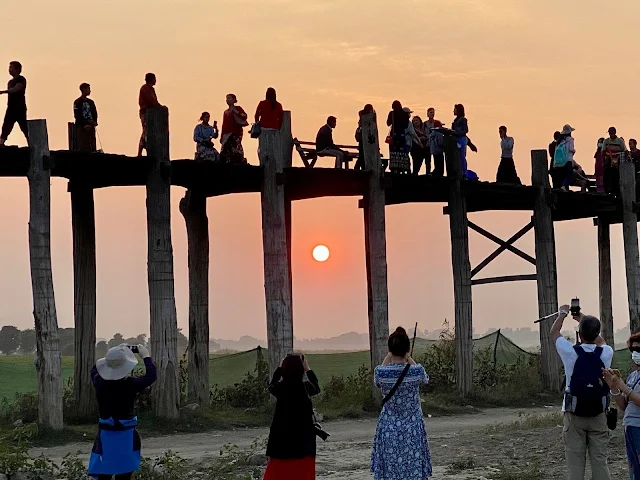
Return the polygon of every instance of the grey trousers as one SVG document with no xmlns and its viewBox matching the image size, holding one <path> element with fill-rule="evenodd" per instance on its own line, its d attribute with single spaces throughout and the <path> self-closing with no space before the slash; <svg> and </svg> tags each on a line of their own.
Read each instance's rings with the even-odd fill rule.
<svg viewBox="0 0 640 480">
<path fill-rule="evenodd" d="M 568 475 L 568 480 L 584 480 L 587 453 L 590 461 L 593 480 L 611 480 L 607 462 L 609 442 L 609 432 L 607 424 L 606 415 L 603 413 L 595 417 L 581 417 L 565 412 L 564 419 L 563 437 Z"/>
</svg>

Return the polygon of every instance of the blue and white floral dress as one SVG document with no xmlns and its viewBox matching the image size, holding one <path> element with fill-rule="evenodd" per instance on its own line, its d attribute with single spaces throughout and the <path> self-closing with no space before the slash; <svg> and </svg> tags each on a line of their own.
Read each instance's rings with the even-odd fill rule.
<svg viewBox="0 0 640 480">
<path fill-rule="evenodd" d="M 419 385 L 428 383 L 428 377 L 422 365 L 412 365 L 393 397 L 383 406 L 377 425 L 371 460 L 371 469 L 375 480 L 423 480 L 432 476 L 431 457 L 420 402 Z M 382 391 L 383 396 L 390 391 L 405 366 L 399 363 L 376 367 L 374 373 L 374 382 Z"/>
</svg>

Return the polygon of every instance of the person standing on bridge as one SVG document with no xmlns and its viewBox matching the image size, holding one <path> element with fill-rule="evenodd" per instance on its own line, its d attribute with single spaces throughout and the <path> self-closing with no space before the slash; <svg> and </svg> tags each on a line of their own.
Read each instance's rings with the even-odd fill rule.
<svg viewBox="0 0 640 480">
<path fill-rule="evenodd" d="M 619 165 L 621 153 L 627 151 L 625 143 L 623 139 L 617 136 L 617 129 L 613 126 L 608 129 L 609 137 L 604 140 L 602 148 L 603 155 L 604 175 L 604 184 L 605 192 L 609 194 L 618 195 L 620 191 L 619 188 Z"/>
<path fill-rule="evenodd" d="M 226 103 L 228 107 L 223 114 L 223 121 L 221 131 L 221 148 L 220 159 L 222 163 L 235 164 L 242 164 L 246 163 L 244 152 L 242 145 L 243 133 L 243 128 L 248 126 L 247 115 L 243 108 L 237 105 L 237 98 L 235 94 L 226 94 Z"/>
<path fill-rule="evenodd" d="M 597 143 L 597 149 L 594 155 L 595 164 L 594 173 L 596 181 L 596 187 L 598 193 L 604 193 L 604 173 L 603 156 L 602 147 L 604 143 L 604 138 L 600 138 Z"/>
<path fill-rule="evenodd" d="M 326 440 L 325 433 L 314 420 L 313 404 L 310 397 L 321 393 L 316 375 L 310 368 L 304 355 L 288 355 L 275 371 L 268 390 L 277 400 L 268 440 L 266 454 L 269 459 L 263 480 L 315 480 L 316 435 L 321 435 Z"/>
<path fill-rule="evenodd" d="M 114 475 L 117 480 L 130 480 L 133 473 L 140 468 L 141 458 L 141 441 L 136 429 L 138 422 L 134 409 L 136 396 L 155 382 L 157 377 L 156 368 L 147 348 L 143 345 L 133 346 L 122 344 L 110 349 L 104 358 L 98 360 L 90 373 L 96 393 L 99 409 L 99 432 L 93 446 L 89 462 L 88 475 L 99 480 L 111 480 Z M 143 376 L 131 377 L 131 373 L 138 363 L 134 351 L 144 360 L 145 372 Z"/>
<path fill-rule="evenodd" d="M 78 151 L 91 153 L 97 151 L 96 135 L 96 131 L 98 115 L 95 103 L 92 99 L 88 98 L 91 93 L 91 89 L 89 83 L 82 83 L 79 88 L 81 92 L 81 96 L 74 101 L 73 107 L 75 122 L 76 145 Z"/>
<path fill-rule="evenodd" d="M 457 143 L 461 165 L 462 178 L 467 179 L 467 161 L 466 157 L 468 141 L 469 141 L 467 136 L 469 131 L 468 124 L 465 114 L 465 107 L 461 104 L 455 104 L 453 112 L 455 116 L 452 126 L 451 131 L 457 139 Z"/>
<path fill-rule="evenodd" d="M 607 462 L 609 439 L 609 431 L 605 411 L 608 406 L 609 390 L 604 381 L 603 368 L 610 368 L 613 357 L 613 350 L 600 335 L 601 323 L 596 317 L 579 314 L 571 315 L 579 324 L 579 336 L 581 343 L 575 346 L 561 335 L 563 323 L 570 311 L 569 305 L 560 306 L 559 314 L 550 331 L 550 336 L 555 342 L 557 351 L 562 361 L 566 377 L 566 385 L 562 409 L 564 416 L 563 438 L 569 480 L 584 480 L 587 453 L 589 455 L 593 480 L 610 480 L 610 474 Z"/>
<path fill-rule="evenodd" d="M 142 151 L 146 149 L 146 126 L 145 113 L 150 108 L 160 107 L 161 105 L 158 101 L 154 87 L 156 84 L 156 77 L 154 73 L 147 73 L 145 76 L 145 84 L 140 88 L 139 97 L 140 116 L 142 127 L 142 132 L 138 149 L 138 156 L 142 156 Z"/>
<path fill-rule="evenodd" d="M 501 141 L 500 145 L 502 151 L 501 160 L 497 171 L 496 180 L 497 183 L 503 183 L 520 185 L 522 184 L 517 174 L 515 164 L 513 158 L 514 138 L 507 136 L 507 126 L 499 126 L 499 134 Z"/>
<path fill-rule="evenodd" d="M 390 128 L 390 133 L 386 140 L 389 145 L 390 157 L 390 164 L 389 166 L 391 173 L 401 174 L 410 173 L 410 160 L 409 158 L 410 144 L 407 144 L 407 131 L 409 128 L 409 123 L 410 114 L 404 110 L 400 101 L 396 100 L 392 104 L 392 109 L 389 113 L 387 119 L 387 124 Z"/>
<path fill-rule="evenodd" d="M 389 352 L 381 365 L 374 369 L 374 384 L 380 388 L 383 395 L 383 407 L 378 420 L 371 457 L 371 470 L 374 475 L 374 480 L 424 480 L 432 476 L 431 456 L 420 401 L 420 385 L 428 383 L 429 378 L 422 365 L 416 364 L 410 356 L 411 342 L 406 332 L 402 327 L 398 327 L 388 340 Z"/>
<path fill-rule="evenodd" d="M 6 140 L 12 131 L 15 123 L 18 123 L 19 127 L 23 133 L 28 143 L 28 127 L 27 123 L 26 90 L 27 82 L 24 76 L 21 75 L 22 69 L 21 63 L 17 61 L 12 61 L 9 65 L 9 73 L 12 78 L 8 83 L 7 90 L 0 91 L 0 95 L 5 94 L 8 96 L 7 107 L 0 135 L 0 147 L 5 145 Z"/>
</svg>

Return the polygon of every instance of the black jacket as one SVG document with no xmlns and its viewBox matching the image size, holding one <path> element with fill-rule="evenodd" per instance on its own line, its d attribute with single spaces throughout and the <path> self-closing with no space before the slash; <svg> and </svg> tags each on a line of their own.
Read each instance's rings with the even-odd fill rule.
<svg viewBox="0 0 640 480">
<path fill-rule="evenodd" d="M 318 132 L 316 138 L 316 151 L 320 152 L 326 149 L 337 149 L 334 143 L 332 135 L 332 129 L 328 125 L 324 125 Z"/>
<path fill-rule="evenodd" d="M 320 391 L 317 377 L 312 370 L 307 372 L 308 382 L 295 382 L 279 381 L 281 377 L 281 368 L 275 370 L 269 389 L 270 393 L 277 398 L 276 408 L 270 431 L 266 454 L 269 458 L 286 459 L 298 459 L 316 456 L 316 437 L 313 425 L 313 408 L 310 396 L 317 395 Z"/>
</svg>

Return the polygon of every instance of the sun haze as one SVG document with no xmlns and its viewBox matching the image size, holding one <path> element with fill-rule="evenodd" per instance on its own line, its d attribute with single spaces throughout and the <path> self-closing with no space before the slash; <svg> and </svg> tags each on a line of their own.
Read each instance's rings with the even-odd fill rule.
<svg viewBox="0 0 640 480">
<path fill-rule="evenodd" d="M 596 142 L 614 124 L 623 138 L 638 138 L 636 88 L 639 69 L 635 23 L 602 22 L 604 14 L 630 20 L 640 16 L 640 1 L 622 0 L 614 3 L 589 0 L 409 0 L 401 6 L 387 0 L 220 0 L 204 4 L 201 0 L 112 0 L 105 2 L 29 0 L 5 2 L 0 33 L 0 90 L 9 78 L 5 71 L 9 61 L 18 60 L 24 65 L 29 119 L 46 118 L 51 150 L 67 149 L 67 126 L 80 82 L 90 82 L 99 115 L 99 133 L 105 152 L 135 155 L 140 134 L 137 99 L 146 72 L 156 73 L 158 100 L 170 109 L 171 159 L 194 158 L 193 130 L 203 110 L 220 123 L 227 93 L 234 93 L 251 118 L 267 87 L 273 86 L 284 109 L 291 110 L 293 136 L 311 142 L 329 115 L 336 116 L 335 143 L 353 145 L 359 110 L 368 102 L 375 106 L 381 138 L 388 133 L 384 120 L 395 98 L 424 118 L 428 107 L 436 107 L 436 117 L 450 127 L 454 103 L 465 104 L 471 137 L 480 152 L 468 154 L 469 167 L 483 180 L 494 180 L 501 153 L 497 129 L 504 124 L 515 141 L 514 157 L 520 178 L 530 184 L 530 149 L 547 148 L 554 132 L 568 122 L 575 128 L 576 160 L 591 174 Z M 368 326 L 363 220 L 356 198 L 327 198 L 293 202 L 292 255 L 295 331 L 297 337 L 329 336 L 352 330 L 366 333 Z M 420 328 L 436 329 L 454 313 L 448 218 L 437 203 L 387 206 L 386 223 L 390 321 L 393 327 L 420 321 Z M 266 336 L 260 194 L 237 194 L 209 199 L 211 337 Z M 149 312 L 146 262 L 145 187 L 117 187 L 95 191 L 97 259 L 97 336 L 149 332 Z M 13 324 L 21 328 L 33 327 L 28 248 L 28 192 L 26 179 L 0 179 L 0 215 L 3 237 L 0 283 L 1 324 Z M 560 304 L 578 294 L 586 312 L 598 312 L 598 268 L 596 231 L 590 219 L 555 224 Z M 474 327 L 477 334 L 491 327 L 524 327 L 538 317 L 535 281 L 473 287 Z M 73 275 L 70 203 L 66 180 L 52 179 L 52 261 L 59 326 L 73 327 Z M 178 326 L 188 331 L 187 229 L 177 207 L 185 190 L 173 186 L 171 210 Z M 621 227 L 611 227 L 615 328 L 628 323 Z M 470 215 L 470 219 L 504 239 L 530 222 L 531 212 L 495 212 Z M 485 269 L 487 277 L 531 273 L 531 266 L 507 252 Z M 333 261 L 321 269 L 313 268 L 308 246 L 316 244 L 319 233 L 331 241 Z M 471 232 L 470 253 L 473 267 L 494 250 L 494 245 Z M 257 164 L 257 142 L 245 134 L 244 147 L 249 163 Z M 533 233 L 529 233 L 517 246 L 533 256 Z M 17 127 L 7 143 L 24 142 Z M 331 160 L 320 159 L 317 166 L 331 166 Z M 303 165 L 294 151 L 294 166 Z M 612 57 L 620 65 L 612 71 Z"/>
</svg>

